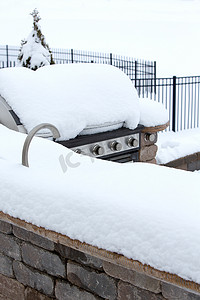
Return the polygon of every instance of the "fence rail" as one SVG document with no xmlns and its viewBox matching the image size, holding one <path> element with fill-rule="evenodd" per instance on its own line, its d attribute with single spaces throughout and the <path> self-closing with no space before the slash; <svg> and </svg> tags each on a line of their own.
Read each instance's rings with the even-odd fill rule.
<svg viewBox="0 0 200 300">
<path fill-rule="evenodd" d="M 139 97 L 147 97 L 155 100 L 162 103 L 169 112 L 170 125 L 169 130 L 177 131 L 185 129 L 199 128 L 200 99 L 200 76 L 178 77 L 174 76 L 171 78 L 141 79 L 133 80 L 138 93 Z"/>
<path fill-rule="evenodd" d="M 109 64 L 117 67 L 123 71 L 124 73 L 128 75 L 131 80 L 135 80 L 141 78 L 156 78 L 156 61 L 148 61 L 122 56 L 117 55 L 110 53 L 105 53 L 86 51 L 77 50 L 71 49 L 58 49 L 52 48 L 51 50 L 55 63 L 59 64 L 72 63 L 96 63 Z M 11 67 L 15 67 L 17 64 L 17 59 L 19 52 L 20 47 L 11 46 L 5 45 L 0 45 L 0 68 Z"/>
</svg>

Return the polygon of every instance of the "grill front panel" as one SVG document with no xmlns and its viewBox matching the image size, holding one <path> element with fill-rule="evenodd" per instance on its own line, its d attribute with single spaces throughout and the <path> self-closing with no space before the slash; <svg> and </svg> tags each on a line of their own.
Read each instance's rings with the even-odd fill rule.
<svg viewBox="0 0 200 300">
<path fill-rule="evenodd" d="M 103 159 L 122 163 L 129 162 L 133 162 L 138 161 L 138 156 L 141 143 L 141 131 L 143 126 L 139 125 L 136 129 L 132 130 L 126 128 L 122 128 L 115 130 L 102 133 L 95 134 L 89 135 L 79 136 L 73 139 L 66 141 L 59 141 L 57 142 L 69 148 L 77 153 Z"/>
</svg>

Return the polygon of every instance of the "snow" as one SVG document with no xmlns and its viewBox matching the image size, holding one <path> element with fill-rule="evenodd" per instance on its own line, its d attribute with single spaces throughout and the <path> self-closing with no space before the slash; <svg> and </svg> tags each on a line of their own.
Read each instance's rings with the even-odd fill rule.
<svg viewBox="0 0 200 300">
<path fill-rule="evenodd" d="M 149 98 L 141 98 L 139 99 L 140 113 L 140 124 L 145 125 L 143 126 L 150 127 L 165 124 L 169 121 L 169 116 L 168 112 L 165 108 L 164 105 Z"/>
<path fill-rule="evenodd" d="M 27 39 L 22 41 L 19 55 L 18 56 L 18 65 L 21 66 L 27 67 L 33 70 L 35 70 L 43 66 L 50 65 L 52 61 L 52 56 L 49 49 L 48 45 L 46 43 L 44 35 L 42 34 L 40 25 L 38 23 L 40 20 L 39 12 L 35 8 L 31 14 L 33 18 L 33 29 L 29 35 Z"/>
<path fill-rule="evenodd" d="M 200 237 L 199 233 L 200 227 L 199 217 L 200 207 L 199 174 L 142 163 L 126 164 L 122 165 L 78 155 L 59 145 L 43 139 L 34 138 L 31 144 L 29 154 L 29 168 L 21 167 L 21 154 L 25 135 L 9 130 L 0 124 L 1 145 L 0 150 L 0 188 L 1 192 L 0 209 L 4 212 L 32 223 L 65 234 L 70 237 L 126 256 L 140 261 L 158 269 L 176 274 L 186 279 L 200 283 Z M 120 53 L 131 56 L 157 60 L 157 77 L 192 75 L 198 75 L 199 65 L 197 59 L 199 51 L 198 29 L 200 5 L 199 1 L 153 1 L 91 0 L 85 1 L 79 0 L 69 3 L 65 1 L 53 2 L 35 0 L 44 20 L 43 26 L 52 47 L 72 48 Z M 49 120 L 45 109 L 44 119 L 35 119 L 34 110 L 42 107 L 41 99 L 48 99 L 48 106 L 56 100 L 55 111 L 62 115 L 66 125 L 56 115 L 51 119 L 61 132 L 68 128 L 64 136 L 73 137 L 86 126 L 94 124 L 86 122 L 91 111 L 87 111 L 86 118 L 82 120 L 82 112 L 78 115 L 66 114 L 60 102 L 60 92 L 59 87 L 51 96 L 50 89 L 55 86 L 56 70 L 51 79 L 45 77 L 45 68 L 41 69 L 40 75 L 29 70 L 19 68 L 14 71 L 0 71 L 1 93 L 11 104 L 22 119 L 21 107 L 27 109 L 28 113 L 26 125 L 29 131 L 39 123 Z M 196 129 L 176 133 L 170 132 L 159 133 L 157 160 L 160 164 L 200 151 L 200 130 Z M 11 0 L 1 3 L 2 38 L 3 44 L 18 44 L 22 37 L 30 27 L 25 25 L 29 21 L 26 17 L 33 8 L 32 3 L 22 0 L 16 6 L 16 1 Z M 151 102 L 136 102 L 137 112 L 130 121 L 143 122 L 145 126 L 155 126 L 165 122 L 166 112 L 149 108 Z M 113 114 L 113 119 L 124 111 L 124 107 L 120 105 L 120 110 L 109 110 L 109 115 Z M 62 85 L 66 88 L 71 88 L 69 79 L 63 78 Z M 86 80 L 87 76 L 75 80 L 80 84 Z M 101 123 L 105 119 L 99 119 L 94 116 L 94 123 Z M 85 101 L 78 104 L 84 109 Z M 100 72 L 99 76 L 108 79 L 104 74 Z M 26 101 L 30 96 L 33 102 Z M 94 101 L 101 103 L 96 97 Z M 43 85 L 37 76 L 43 80 Z M 78 93 L 75 87 L 73 93 Z M 70 123 L 70 129 L 66 126 Z M 47 89 L 43 90 L 44 85 Z"/>
<path fill-rule="evenodd" d="M 74 153 L 60 145 L 41 138 L 34 138 L 30 147 L 29 160 L 30 168 L 23 167 L 20 162 L 23 143 L 26 135 L 12 131 L 0 125 L 1 150 L 0 155 L 0 187 L 1 193 L 0 210 L 13 216 L 34 224 L 66 235 L 70 237 L 104 249 L 118 253 L 151 266 L 157 269 L 176 274 L 186 279 L 200 283 L 200 262 L 199 258 L 200 248 L 200 224 L 199 220 L 200 206 L 199 174 L 144 163 L 122 164 L 95 159 Z M 62 155 L 66 159 L 67 171 L 63 172 L 59 159 Z"/>
<path fill-rule="evenodd" d="M 195 153 L 200 152 L 200 128 L 195 128 L 197 129 L 192 129 L 184 130 L 177 132 L 176 133 L 171 131 L 159 133 L 158 138 L 157 144 L 158 148 L 156 159 L 158 164 L 165 164 L 176 159 Z"/>
<path fill-rule="evenodd" d="M 20 67 L 21 66 L 26 65 L 29 58 L 31 58 L 30 63 L 30 68 L 33 69 L 43 66 L 50 65 L 51 57 L 51 55 L 49 51 L 42 46 L 41 41 L 37 38 L 35 30 L 31 30 L 33 31 L 31 32 L 26 40 L 26 43 L 24 44 L 22 49 L 20 53 L 23 57 L 21 62 L 18 63 Z"/>
<path fill-rule="evenodd" d="M 157 0 L 80 0 L 73 1 L 59 0 L 36 0 L 32 1 L 22 0 L 8 0 L 6 1 L 0 1 L 0 27 L 3 28 L 1 35 L 1 44 L 6 45 L 20 45 L 21 39 L 28 36 L 32 26 L 32 18 L 29 14 L 35 7 L 39 10 L 41 18 L 40 22 L 43 34 L 45 35 L 50 47 L 62 49 L 75 49 L 111 53 L 149 60 L 155 60 L 157 63 L 157 77 L 200 75 L 199 74 L 200 63 L 198 58 L 199 54 L 200 43 L 198 38 L 199 34 L 200 20 L 199 16 L 200 12 L 200 0 L 169 0 L 165 1 Z"/>
<path fill-rule="evenodd" d="M 99 125 L 109 122 L 125 122 L 125 127 L 135 129 L 139 122 L 139 99 L 135 89 L 128 77 L 120 70 L 109 65 L 93 64 L 68 64 L 66 65 L 53 65 L 40 68 L 36 71 L 23 68 L 10 68 L 0 70 L 0 93 L 14 110 L 29 133 L 32 128 L 41 123 L 51 123 L 58 128 L 61 135 L 61 139 L 68 139 L 76 137 L 86 126 Z"/>
<path fill-rule="evenodd" d="M 168 120 L 168 114 L 163 105 L 148 99 L 139 100 L 137 92 L 127 75 L 117 68 L 109 65 L 95 64 L 67 64 L 65 65 L 54 65 L 42 67 L 35 71 L 25 68 L 9 68 L 0 70 L 0 94 L 9 104 L 18 116 L 28 132 L 34 127 L 41 123 L 50 123 L 57 127 L 61 135 L 61 140 L 73 138 L 80 134 L 84 129 L 94 127 L 93 133 L 107 130 L 102 126 L 107 123 L 116 124 L 114 129 L 118 128 L 122 125 L 131 129 L 135 129 L 139 123 L 146 126 L 153 126 L 165 124 Z"/>
</svg>

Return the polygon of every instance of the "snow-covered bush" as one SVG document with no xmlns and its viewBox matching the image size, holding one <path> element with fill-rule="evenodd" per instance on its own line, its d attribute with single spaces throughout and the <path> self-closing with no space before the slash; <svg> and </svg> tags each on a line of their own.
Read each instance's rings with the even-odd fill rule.
<svg viewBox="0 0 200 300">
<path fill-rule="evenodd" d="M 47 43 L 46 42 L 44 35 L 42 34 L 40 25 L 37 23 L 39 22 L 41 18 L 40 19 L 39 13 L 37 9 L 34 9 L 32 13 L 31 14 L 33 17 L 33 29 L 26 40 L 22 40 L 21 45 L 20 52 L 18 56 L 19 65 L 25 67 L 29 68 L 33 70 L 37 70 L 40 67 L 47 65 L 54 64 L 54 63 L 50 49 Z"/>
</svg>

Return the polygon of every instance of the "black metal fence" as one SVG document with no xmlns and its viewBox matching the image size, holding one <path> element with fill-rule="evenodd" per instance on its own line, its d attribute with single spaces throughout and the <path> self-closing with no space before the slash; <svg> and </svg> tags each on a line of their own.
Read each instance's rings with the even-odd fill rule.
<svg viewBox="0 0 200 300">
<path fill-rule="evenodd" d="M 121 56 L 110 53 L 105 53 L 86 51 L 77 50 L 71 49 L 63 50 L 65 49 L 55 49 L 51 49 L 55 63 L 59 64 L 72 63 L 96 63 L 109 64 L 117 67 L 120 69 L 132 79 L 136 80 L 140 78 L 156 78 L 156 61 L 146 61 L 128 57 Z M 17 64 L 17 59 L 19 52 L 20 47 L 11 46 L 5 45 L 0 45 L 0 68 L 11 67 L 15 67 Z"/>
<path fill-rule="evenodd" d="M 138 92 L 139 97 L 148 97 L 162 103 L 169 112 L 170 125 L 168 130 L 178 131 L 184 129 L 199 128 L 200 98 L 200 76 L 178 77 L 174 76 L 171 78 L 156 78 L 156 62 L 139 60 L 134 59 L 112 54 L 113 53 L 104 53 L 85 51 L 73 50 L 51 49 L 53 56 L 55 62 L 60 64 L 71 63 L 97 63 L 110 64 L 119 68 L 129 76 L 132 81 L 133 81 Z M 13 67 L 17 65 L 17 58 L 19 51 L 19 47 L 9 46 L 8 45 L 2 46 L 0 44 L 0 68 L 9 67 Z"/>
<path fill-rule="evenodd" d="M 155 100 L 162 103 L 169 112 L 170 125 L 169 130 L 177 131 L 185 129 L 199 128 L 200 99 L 200 76 L 178 77 L 174 76 L 171 78 L 141 79 L 133 80 L 138 93 L 139 97 L 147 97 Z"/>
</svg>

